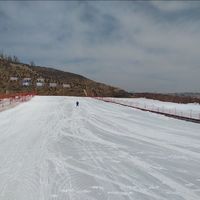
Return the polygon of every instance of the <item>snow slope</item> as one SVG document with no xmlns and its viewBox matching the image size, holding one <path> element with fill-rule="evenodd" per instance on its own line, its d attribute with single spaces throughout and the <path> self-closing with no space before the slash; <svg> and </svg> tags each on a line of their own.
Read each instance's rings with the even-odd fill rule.
<svg viewBox="0 0 200 200">
<path fill-rule="evenodd" d="M 165 102 L 157 100 L 148 99 L 144 98 L 104 98 L 115 102 L 116 102 L 141 108 L 148 109 L 153 111 L 157 111 L 170 114 L 192 118 L 196 119 L 200 119 L 200 104 L 196 103 L 183 104 L 179 103 Z"/>
<path fill-rule="evenodd" d="M 62 97 L 38 97 L 9 110 L 0 113 L 0 200 L 119 200 L 196 200 L 200 199 L 200 125 L 192 123 L 169 118 L 155 114 L 133 109 L 88 98 Z M 80 107 L 75 108 L 75 102 L 78 98 L 80 102 Z"/>
</svg>

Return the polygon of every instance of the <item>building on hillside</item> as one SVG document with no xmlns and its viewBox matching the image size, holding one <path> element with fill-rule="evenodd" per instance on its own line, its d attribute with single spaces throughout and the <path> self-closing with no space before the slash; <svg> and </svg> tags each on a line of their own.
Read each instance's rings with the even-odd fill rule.
<svg viewBox="0 0 200 200">
<path fill-rule="evenodd" d="M 36 84 L 37 87 L 43 87 L 45 83 L 45 79 L 43 78 L 38 78 Z"/>
<path fill-rule="evenodd" d="M 50 87 L 54 88 L 57 87 L 57 83 L 51 82 L 50 84 L 49 82 L 49 87 Z"/>
<path fill-rule="evenodd" d="M 63 88 L 71 88 L 70 84 L 63 83 L 62 87 L 63 85 Z"/>
<path fill-rule="evenodd" d="M 23 86 L 30 86 L 31 84 L 31 78 L 23 78 L 22 83 Z"/>
<path fill-rule="evenodd" d="M 18 81 L 18 77 L 12 76 L 10 77 L 10 81 Z"/>
</svg>

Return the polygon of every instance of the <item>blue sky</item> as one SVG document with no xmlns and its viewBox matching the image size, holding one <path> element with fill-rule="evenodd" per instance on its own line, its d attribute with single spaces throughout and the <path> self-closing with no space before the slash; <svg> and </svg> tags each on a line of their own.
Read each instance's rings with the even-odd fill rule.
<svg viewBox="0 0 200 200">
<path fill-rule="evenodd" d="M 199 54 L 200 50 L 200 2 L 196 1 L 95 1 L 35 1 L 0 1 L 0 47 L 6 54 L 16 55 L 23 61 L 28 63 L 33 60 L 37 65 L 48 66 L 63 70 L 80 74 L 97 81 L 120 87 L 129 91 L 145 92 L 200 92 L 200 58 Z"/>
</svg>

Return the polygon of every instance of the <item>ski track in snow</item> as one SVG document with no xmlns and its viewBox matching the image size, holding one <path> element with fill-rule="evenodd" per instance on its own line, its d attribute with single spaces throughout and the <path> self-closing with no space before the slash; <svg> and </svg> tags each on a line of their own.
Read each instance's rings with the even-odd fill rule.
<svg viewBox="0 0 200 200">
<path fill-rule="evenodd" d="M 189 122 L 181 121 L 163 116 L 121 106 L 107 103 L 88 98 L 66 97 L 41 97 L 37 96 L 30 101 L 0 113 L 0 200 L 131 200 L 196 200 L 200 199 L 200 125 Z M 76 99 L 80 101 L 80 107 L 75 107 Z"/>
</svg>

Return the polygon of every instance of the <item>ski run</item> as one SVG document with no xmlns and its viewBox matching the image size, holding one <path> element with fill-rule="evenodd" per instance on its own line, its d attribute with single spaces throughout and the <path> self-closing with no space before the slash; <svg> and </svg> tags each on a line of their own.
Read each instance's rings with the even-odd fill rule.
<svg viewBox="0 0 200 200">
<path fill-rule="evenodd" d="M 36 96 L 31 100 L 0 113 L 0 200 L 200 200 L 200 124 L 182 121 L 163 116 L 89 98 L 67 97 L 44 97 Z M 76 108 L 76 100 L 81 104 Z"/>
</svg>

